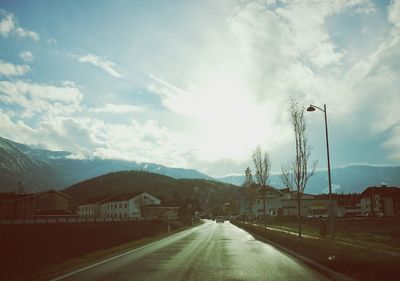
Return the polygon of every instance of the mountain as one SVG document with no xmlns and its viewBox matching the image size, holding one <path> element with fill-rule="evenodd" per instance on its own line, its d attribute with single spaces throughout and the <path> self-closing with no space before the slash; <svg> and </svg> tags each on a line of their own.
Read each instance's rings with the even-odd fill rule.
<svg viewBox="0 0 400 281">
<path fill-rule="evenodd" d="M 384 183 L 393 186 L 400 186 L 400 167 L 384 167 L 364 165 L 353 165 L 341 168 L 336 168 L 331 170 L 332 186 L 332 191 L 338 193 L 361 193 L 366 187 L 373 186 L 378 186 Z M 305 190 L 305 193 L 315 194 L 326 193 L 328 192 L 328 178 L 327 171 L 317 171 L 313 177 L 309 181 Z M 237 185 L 242 185 L 244 181 L 244 175 L 233 175 L 229 176 L 216 178 L 220 181 Z M 271 175 L 269 184 L 277 188 L 282 188 L 284 186 L 280 179 L 280 175 Z"/>
<path fill-rule="evenodd" d="M 178 205 L 182 208 L 186 208 L 187 204 L 191 204 L 198 210 L 209 209 L 217 213 L 221 210 L 222 204 L 226 202 L 238 202 L 239 196 L 239 187 L 220 182 L 202 179 L 178 179 L 158 174 L 142 171 L 122 171 L 104 175 L 78 183 L 61 191 L 71 196 L 73 204 L 79 203 L 95 197 L 110 195 L 115 195 L 145 191 L 158 197 L 164 202 L 171 202 Z"/>
<path fill-rule="evenodd" d="M 29 146 L 8 140 L 0 137 L 0 192 L 18 191 L 18 182 L 21 181 L 26 192 L 31 192 L 52 189 L 60 189 L 88 179 L 113 172 L 127 170 L 146 171 L 163 175 L 178 179 L 200 179 L 215 180 L 240 186 L 244 180 L 244 176 L 239 175 L 223 177 L 215 179 L 193 169 L 186 169 L 166 167 L 162 165 L 151 163 L 141 163 L 129 161 L 96 158 L 88 159 L 76 159 L 72 153 L 64 151 L 52 151 L 33 148 Z M 332 185 L 333 191 L 347 193 L 361 192 L 368 186 L 379 185 L 383 183 L 394 186 L 400 186 L 400 167 L 380 167 L 364 165 L 354 165 L 341 168 L 332 169 Z M 317 194 L 327 192 L 328 181 L 326 171 L 318 171 L 310 180 L 306 188 L 305 193 Z M 270 185 L 279 188 L 284 187 L 278 175 L 271 175 Z"/>
<path fill-rule="evenodd" d="M 25 191 L 30 191 L 34 192 L 49 188 L 53 186 L 58 186 L 62 184 L 61 175 L 54 169 L 46 163 L 36 159 L 22 152 L 15 146 L 13 142 L 10 142 L 0 137 L 0 191 L 5 192 L 14 191 L 18 191 L 19 182 L 21 182 Z"/>
<path fill-rule="evenodd" d="M 202 173 L 192 169 L 173 168 L 153 163 L 140 163 L 132 161 L 94 158 L 90 159 L 76 159 L 72 153 L 64 151 L 51 151 L 42 149 L 38 149 L 2 138 L 0 138 L 0 192 L 18 190 L 18 181 L 22 182 L 27 192 L 46 190 L 51 188 L 56 189 L 61 189 L 81 181 L 112 172 L 127 170 L 147 171 L 165 175 L 175 178 L 190 178 L 213 179 Z"/>
</svg>

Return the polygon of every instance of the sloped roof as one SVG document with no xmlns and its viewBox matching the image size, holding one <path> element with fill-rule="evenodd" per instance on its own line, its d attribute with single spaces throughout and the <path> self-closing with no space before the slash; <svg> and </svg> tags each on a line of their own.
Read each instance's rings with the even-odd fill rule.
<svg viewBox="0 0 400 281">
<path fill-rule="evenodd" d="M 32 194 L 20 193 L 11 192 L 7 193 L 0 193 L 0 200 L 6 201 L 15 200 L 21 199 L 27 197 L 32 196 Z"/>
<path fill-rule="evenodd" d="M 177 206 L 165 205 L 157 204 L 150 204 L 152 205 L 147 205 L 143 207 L 146 208 L 163 208 L 178 209 L 181 207 Z"/>
<path fill-rule="evenodd" d="M 399 196 L 400 194 L 400 188 L 398 187 L 393 187 L 383 186 L 379 187 L 373 186 L 365 189 L 361 194 L 362 197 L 366 196 L 370 196 L 374 194 L 378 194 L 382 196 Z"/>
<path fill-rule="evenodd" d="M 45 191 L 34 193 L 32 194 L 35 196 L 39 196 L 43 194 L 50 193 L 55 193 L 59 195 L 63 196 L 67 198 L 72 198 L 71 196 L 61 192 L 54 190 L 47 190 L 49 191 Z"/>
<path fill-rule="evenodd" d="M 110 196 L 106 195 L 108 196 L 102 196 L 89 199 L 78 204 L 79 205 L 98 204 L 104 202 L 112 197 Z"/>
<path fill-rule="evenodd" d="M 20 200 L 24 199 L 28 197 L 34 197 L 42 195 L 48 193 L 55 193 L 62 196 L 67 198 L 71 198 L 72 197 L 64 193 L 54 190 L 47 190 L 49 191 L 45 191 L 34 193 L 14 193 L 16 192 L 10 193 L 0 193 L 0 200 Z"/>
<path fill-rule="evenodd" d="M 73 215 L 73 213 L 69 210 L 39 210 L 41 211 L 37 211 L 32 215 L 37 216 L 51 216 L 68 215 Z"/>
<path fill-rule="evenodd" d="M 103 203 L 113 202 L 122 201 L 126 201 L 138 196 L 139 195 L 145 193 L 157 199 L 158 199 L 157 197 L 145 191 L 141 191 L 141 192 L 130 193 L 126 194 L 122 194 L 110 197 L 110 198 L 102 202 Z"/>
</svg>

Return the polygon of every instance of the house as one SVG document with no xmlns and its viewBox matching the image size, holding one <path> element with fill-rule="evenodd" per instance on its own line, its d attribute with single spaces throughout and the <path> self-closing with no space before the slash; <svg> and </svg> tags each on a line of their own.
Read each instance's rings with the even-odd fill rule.
<svg viewBox="0 0 400 281">
<path fill-rule="evenodd" d="M 177 220 L 178 218 L 178 213 L 179 207 L 175 206 L 168 206 L 157 204 L 151 204 L 153 205 L 149 205 L 145 206 L 143 211 L 144 213 L 143 217 L 150 220 L 154 219 L 158 219 L 166 221 L 170 221 Z"/>
<path fill-rule="evenodd" d="M 270 186 L 267 186 L 266 191 L 266 199 L 265 204 L 266 210 L 266 214 L 273 215 L 271 216 L 277 215 L 282 207 L 281 200 L 284 195 L 284 193 L 279 190 L 274 188 Z M 241 201 L 240 208 L 240 214 L 246 217 L 250 217 L 252 208 L 252 212 L 253 218 L 264 213 L 264 205 L 263 196 L 259 193 L 251 209 L 250 207 L 250 203 L 245 199 Z"/>
<path fill-rule="evenodd" d="M 81 203 L 77 206 L 77 215 L 79 219 L 93 219 L 97 218 L 104 217 L 103 212 L 102 214 L 101 203 L 102 203 L 111 198 L 110 196 L 100 196 L 102 197 L 98 197 L 90 199 Z"/>
<path fill-rule="evenodd" d="M 69 209 L 69 204 L 70 196 L 61 192 L 53 190 L 29 194 L 25 193 L 4 193 L 0 194 L 0 219 L 25 219 L 40 216 L 59 216 L 62 214 L 66 215 L 71 213 Z"/>
<path fill-rule="evenodd" d="M 102 217 L 109 218 L 132 219 L 146 219 L 145 214 L 143 211 L 143 207 L 150 205 L 160 205 L 161 202 L 160 199 L 146 192 L 136 192 L 138 193 L 124 194 L 112 197 L 106 200 L 100 204 L 100 213 Z"/>
<path fill-rule="evenodd" d="M 337 217 L 354 217 L 359 216 L 362 214 L 361 205 L 361 199 L 360 194 L 337 194 L 336 193 L 335 198 L 337 202 L 337 208 L 336 213 Z"/>
<path fill-rule="evenodd" d="M 266 192 L 266 214 L 270 216 L 298 216 L 298 211 L 297 192 L 289 190 L 288 188 L 282 189 L 278 189 L 268 186 Z M 327 198 L 319 198 L 315 195 L 303 193 L 301 200 L 301 216 L 312 218 L 315 217 L 327 217 L 329 213 L 330 200 Z M 259 194 L 253 206 L 253 217 L 263 214 L 264 210 L 263 198 L 261 194 Z M 244 198 L 241 203 L 241 216 L 250 217 L 250 203 Z M 336 208 L 336 202 L 334 199 L 333 204 L 334 211 Z"/>
<path fill-rule="evenodd" d="M 20 193 L 1 193 L 0 196 L 0 219 L 14 219 L 18 218 L 19 214 L 17 214 L 17 201 L 25 197 L 29 196 L 28 194 Z"/>
<path fill-rule="evenodd" d="M 361 212 L 365 215 L 370 213 L 379 216 L 400 216 L 400 188 L 396 187 L 389 187 L 385 185 L 381 185 L 380 187 L 373 186 L 365 189 L 361 194 Z"/>
</svg>

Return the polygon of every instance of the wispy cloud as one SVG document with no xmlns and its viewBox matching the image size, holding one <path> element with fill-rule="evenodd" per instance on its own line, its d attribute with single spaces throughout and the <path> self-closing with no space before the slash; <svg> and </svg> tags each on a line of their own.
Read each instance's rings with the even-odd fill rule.
<svg viewBox="0 0 400 281">
<path fill-rule="evenodd" d="M 87 54 L 89 55 L 82 56 L 78 58 L 78 61 L 84 63 L 89 63 L 95 66 L 100 68 L 109 74 L 117 78 L 121 78 L 123 76 L 114 68 L 117 66 L 114 62 L 107 60 L 109 59 L 99 57 L 99 56 L 92 54 Z"/>
<path fill-rule="evenodd" d="M 104 106 L 90 109 L 91 112 L 100 113 L 106 113 L 119 114 L 132 113 L 141 112 L 144 110 L 143 107 L 131 105 L 113 104 L 105 104 Z"/>
<path fill-rule="evenodd" d="M 16 23 L 15 25 L 14 19 L 12 14 L 5 13 L 7 12 L 1 9 L 0 10 L 0 16 L 2 16 L 2 18 L 0 22 L 0 35 L 6 37 L 8 36 L 10 32 L 14 30 Z"/>
<path fill-rule="evenodd" d="M 20 76 L 24 75 L 30 71 L 30 67 L 27 65 L 18 65 L 7 62 L 0 60 L 0 76 Z"/>
<path fill-rule="evenodd" d="M 24 28 L 19 26 L 18 25 L 14 16 L 12 13 L 9 13 L 2 9 L 0 9 L 0 15 L 2 18 L 0 22 L 0 35 L 4 37 L 8 37 L 9 34 L 14 34 L 20 37 L 24 37 L 29 38 L 35 41 L 39 41 L 39 35 L 37 32 L 30 30 Z"/>
<path fill-rule="evenodd" d="M 15 30 L 15 32 L 16 34 L 21 37 L 25 37 L 35 40 L 33 41 L 37 41 L 39 40 L 39 36 L 36 32 L 19 27 Z"/>
<path fill-rule="evenodd" d="M 30 62 L 34 60 L 34 58 L 33 54 L 29 51 L 24 51 L 19 54 L 20 58 L 26 62 Z"/>
</svg>

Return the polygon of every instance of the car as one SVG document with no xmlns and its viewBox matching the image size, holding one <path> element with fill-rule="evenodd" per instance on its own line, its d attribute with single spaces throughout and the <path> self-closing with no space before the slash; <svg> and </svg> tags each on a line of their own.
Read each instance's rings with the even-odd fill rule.
<svg viewBox="0 0 400 281">
<path fill-rule="evenodd" d="M 216 223 L 220 223 L 218 222 L 224 223 L 224 221 L 225 221 L 223 216 L 219 216 L 217 217 L 216 218 Z"/>
</svg>

